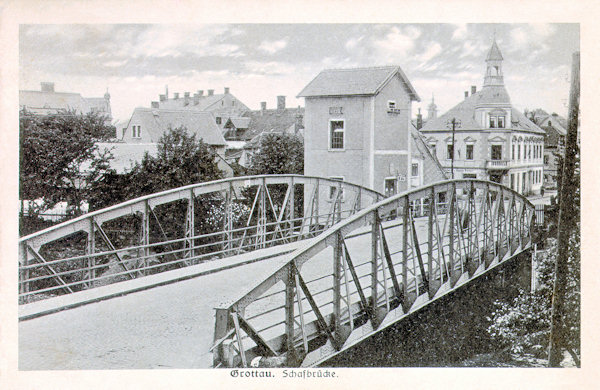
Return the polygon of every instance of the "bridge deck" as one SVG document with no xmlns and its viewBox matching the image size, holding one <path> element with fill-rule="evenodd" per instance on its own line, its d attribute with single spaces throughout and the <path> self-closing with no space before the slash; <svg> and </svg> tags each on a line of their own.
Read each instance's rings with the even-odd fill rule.
<svg viewBox="0 0 600 390">
<path fill-rule="evenodd" d="M 110 296 L 129 291 L 127 284 L 138 283 L 142 280 L 149 286 L 182 276 L 182 272 L 191 274 L 205 268 L 201 276 L 89 304 L 20 322 L 19 327 L 19 368 L 25 370 L 70 369 L 197 368 L 208 368 L 212 362 L 212 356 L 209 352 L 212 342 L 214 322 L 214 307 L 241 294 L 248 285 L 272 272 L 286 255 L 279 255 L 250 263 L 258 257 L 257 251 L 175 271 L 168 272 L 143 279 L 107 286 Z M 65 300 L 78 304 L 99 298 L 102 292 L 100 288 L 77 293 L 85 297 L 80 299 L 76 294 L 55 298 L 61 302 L 48 300 L 26 305 L 20 309 L 20 316 L 33 316 L 66 304 Z M 266 249 L 259 252 L 266 256 L 289 251 L 302 242 Z M 209 272 L 206 265 L 219 272 Z M 230 269 L 234 264 L 244 264 Z"/>
<path fill-rule="evenodd" d="M 304 243 L 297 243 L 258 251 L 266 253 L 281 251 L 286 253 L 259 261 L 202 275 L 186 280 L 145 290 L 23 321 L 19 324 L 19 367 L 24 370 L 67 369 L 102 369 L 117 368 L 126 369 L 155 368 L 209 368 L 212 364 L 212 355 L 209 350 L 213 342 L 214 320 L 214 307 L 240 296 L 257 281 L 264 278 L 286 263 L 289 250 Z M 368 258 L 370 234 L 364 234 L 348 240 L 350 249 L 359 258 Z M 231 258 L 214 261 L 213 266 L 216 270 L 234 262 L 245 263 L 258 256 L 256 251 Z M 311 289 L 324 290 L 330 287 L 327 279 L 310 283 Z M 398 241 L 402 230 L 400 225 L 387 231 L 391 241 Z M 276 311 L 257 319 L 262 326 L 272 323 L 271 317 L 277 316 Z M 169 278 L 169 274 L 184 271 L 192 273 L 198 266 L 161 274 L 161 278 Z M 360 277 L 366 277 L 369 272 L 369 266 L 358 266 Z M 280 324 L 272 328 L 270 333 L 275 336 L 284 330 Z M 331 299 L 326 292 L 317 297 L 318 301 Z M 30 315 L 35 310 L 22 308 L 21 315 Z M 425 234 L 424 221 L 418 224 L 419 232 Z M 276 296 L 262 303 L 271 307 Z M 390 251 L 398 253 L 400 249 L 393 244 Z M 49 299 L 36 304 L 49 306 Z M 323 258 L 330 258 L 330 254 L 324 251 Z M 106 286 L 114 289 L 118 285 Z M 353 301 L 357 299 L 352 291 Z"/>
</svg>

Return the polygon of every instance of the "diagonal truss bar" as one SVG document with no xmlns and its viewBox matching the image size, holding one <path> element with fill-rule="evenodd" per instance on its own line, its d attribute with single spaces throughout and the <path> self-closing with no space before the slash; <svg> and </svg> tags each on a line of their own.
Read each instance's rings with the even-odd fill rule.
<svg viewBox="0 0 600 390">
<path fill-rule="evenodd" d="M 379 222 L 381 240 L 382 242 L 384 256 L 387 263 L 396 297 L 402 303 L 404 299 L 403 293 L 397 278 L 392 258 L 390 253 L 389 248 L 383 227 Z"/>
<path fill-rule="evenodd" d="M 131 272 L 125 265 L 123 258 L 118 253 L 116 248 L 100 225 L 95 221 L 96 229 L 100 234 L 102 239 L 109 248 L 113 253 L 116 258 L 118 263 L 123 269 L 132 280 L 136 277 Z"/>
<path fill-rule="evenodd" d="M 234 313 L 237 317 L 239 323 L 239 327 L 249 336 L 266 355 L 271 356 L 278 356 L 278 354 L 260 335 L 243 317 L 238 313 Z"/>
<path fill-rule="evenodd" d="M 48 270 L 49 270 L 52 275 L 53 278 L 58 281 L 59 285 L 69 293 L 73 293 L 73 291 L 61 277 L 57 273 L 53 268 L 51 265 L 47 264 L 47 262 L 39 252 L 38 252 L 33 248 L 27 244 L 27 248 L 39 262 L 43 263 Z"/>
</svg>

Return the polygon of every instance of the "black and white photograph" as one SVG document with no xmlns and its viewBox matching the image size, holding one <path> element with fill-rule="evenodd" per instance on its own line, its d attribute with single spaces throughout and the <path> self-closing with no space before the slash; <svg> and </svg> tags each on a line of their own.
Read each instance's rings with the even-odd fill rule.
<svg viewBox="0 0 600 390">
<path fill-rule="evenodd" d="M 215 387 L 377 387 L 372 378 L 382 372 L 382 387 L 403 386 L 399 378 L 410 372 L 406 387 L 500 388 L 510 368 L 544 382 L 527 388 L 594 388 L 580 374 L 595 363 L 582 335 L 581 158 L 591 124 L 580 114 L 582 61 L 582 23 L 571 19 L 501 18 L 464 22 L 392 20 L 246 20 L 237 18 L 119 19 L 112 20 L 33 18 L 13 23 L 14 66 L 2 76 L 19 97 L 2 106 L 11 126 L 13 192 L 1 208 L 12 210 L 3 224 L 4 270 L 13 274 L 2 287 L 13 346 L 4 366 L 16 379 L 11 388 L 54 388 L 50 383 L 24 381 L 26 376 L 94 375 L 93 388 L 129 386 L 114 379 L 102 385 L 96 381 L 122 371 L 127 377 L 188 372 L 196 379 L 177 388 L 205 388 L 197 375 L 211 375 Z M 459 368 L 458 375 L 475 374 L 461 385 L 424 379 Z M 130 388 L 164 388 L 150 381 Z"/>
</svg>

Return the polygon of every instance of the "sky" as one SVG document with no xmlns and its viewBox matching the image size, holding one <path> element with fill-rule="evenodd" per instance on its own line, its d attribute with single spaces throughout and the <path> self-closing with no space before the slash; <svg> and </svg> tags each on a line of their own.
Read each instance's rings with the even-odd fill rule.
<svg viewBox="0 0 600 390">
<path fill-rule="evenodd" d="M 38 90 L 42 81 L 54 82 L 56 92 L 79 92 L 85 97 L 100 97 L 109 89 L 114 120 L 127 121 L 136 107 L 149 107 L 168 86 L 169 94 L 213 89 L 220 94 L 228 86 L 232 94 L 252 109 L 258 109 L 264 100 L 269 108 L 275 108 L 277 95 L 285 95 L 287 106 L 304 106 L 304 100 L 295 96 L 323 69 L 399 65 L 415 88 L 422 101 L 413 103 L 413 117 L 419 108 L 425 113 L 433 95 L 440 115 L 460 102 L 471 85 L 482 88 L 486 56 L 494 37 L 504 57 L 504 80 L 513 105 L 518 110 L 540 108 L 566 116 L 572 54 L 580 48 L 579 24 L 233 24 L 47 24 L 43 25 L 21 25 L 19 35 L 19 89 Z"/>
</svg>

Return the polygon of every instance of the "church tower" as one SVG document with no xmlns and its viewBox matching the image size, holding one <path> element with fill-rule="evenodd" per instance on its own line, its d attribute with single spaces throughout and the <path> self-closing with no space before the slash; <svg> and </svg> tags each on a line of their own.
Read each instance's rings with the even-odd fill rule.
<svg viewBox="0 0 600 390">
<path fill-rule="evenodd" d="M 437 118 L 437 106 L 434 101 L 434 97 L 432 93 L 432 100 L 428 107 L 428 115 L 427 120 L 433 119 Z"/>
<path fill-rule="evenodd" d="M 486 58 L 486 71 L 484 79 L 484 87 L 489 86 L 504 86 L 503 78 L 502 65 L 503 58 L 501 53 L 494 37 L 494 40 Z"/>
</svg>

